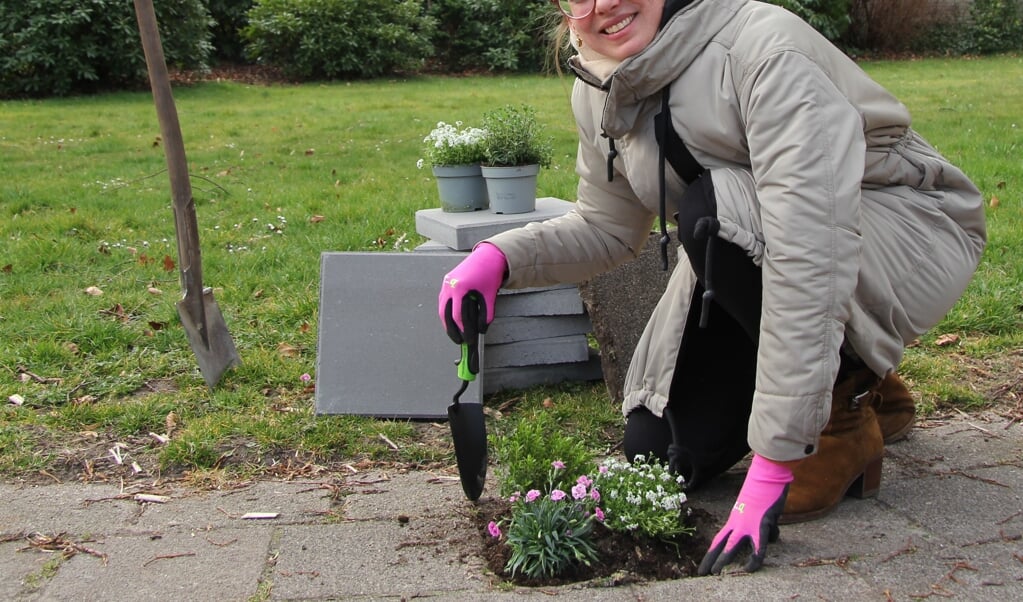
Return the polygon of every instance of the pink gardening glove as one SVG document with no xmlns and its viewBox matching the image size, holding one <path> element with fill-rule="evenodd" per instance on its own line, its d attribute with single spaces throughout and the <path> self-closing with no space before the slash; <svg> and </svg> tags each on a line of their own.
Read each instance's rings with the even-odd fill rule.
<svg viewBox="0 0 1023 602">
<path fill-rule="evenodd" d="M 448 335 L 455 343 L 474 342 L 478 333 L 484 333 L 494 318 L 494 308 L 498 291 L 504 279 L 508 261 L 497 246 L 484 242 L 477 245 L 471 254 L 445 276 L 438 298 L 438 313 Z"/>
<path fill-rule="evenodd" d="M 762 566 L 768 542 L 775 542 L 779 536 L 778 519 L 783 510 L 789 486 L 793 479 L 792 470 L 788 467 L 755 454 L 736 502 L 725 525 L 714 538 L 698 569 L 698 575 L 716 574 L 733 561 L 739 552 L 752 545 L 752 553 L 744 568 L 748 572 L 754 572 Z"/>
</svg>

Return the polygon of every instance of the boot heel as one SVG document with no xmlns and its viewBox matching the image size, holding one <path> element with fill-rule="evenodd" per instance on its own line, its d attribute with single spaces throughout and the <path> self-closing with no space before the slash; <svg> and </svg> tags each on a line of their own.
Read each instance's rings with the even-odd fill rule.
<svg viewBox="0 0 1023 602">
<path fill-rule="evenodd" d="M 880 488 L 882 463 L 882 457 L 879 457 L 869 463 L 864 470 L 853 482 L 848 489 L 846 495 L 850 495 L 860 499 L 876 496 Z"/>
</svg>

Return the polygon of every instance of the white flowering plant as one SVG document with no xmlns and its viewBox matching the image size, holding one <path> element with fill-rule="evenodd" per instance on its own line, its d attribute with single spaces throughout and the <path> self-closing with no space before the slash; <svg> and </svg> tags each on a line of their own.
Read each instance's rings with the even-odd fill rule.
<svg viewBox="0 0 1023 602">
<path fill-rule="evenodd" d="M 423 139 L 425 159 L 420 159 L 416 164 L 421 170 L 427 162 L 433 166 L 448 166 L 480 164 L 484 159 L 484 144 L 487 134 L 486 130 L 476 127 L 464 126 L 463 122 L 457 121 L 453 124 L 441 122 Z"/>
<path fill-rule="evenodd" d="M 592 485 L 600 491 L 606 527 L 611 530 L 628 532 L 664 540 L 670 540 L 683 535 L 692 535 L 695 529 L 685 524 L 683 513 L 687 499 L 683 489 L 684 477 L 674 475 L 663 465 L 655 459 L 648 459 L 638 454 L 631 464 L 611 457 L 600 464 Z"/>
</svg>

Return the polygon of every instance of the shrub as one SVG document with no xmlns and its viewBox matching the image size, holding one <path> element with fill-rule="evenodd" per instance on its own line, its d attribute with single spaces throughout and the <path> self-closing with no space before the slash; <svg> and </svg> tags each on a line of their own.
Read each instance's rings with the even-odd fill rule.
<svg viewBox="0 0 1023 602">
<path fill-rule="evenodd" d="M 769 2 L 783 7 L 791 11 L 805 20 L 819 32 L 831 41 L 836 41 L 845 33 L 851 21 L 849 14 L 850 8 L 850 0 L 768 0 Z"/>
<path fill-rule="evenodd" d="M 257 0 L 248 14 L 248 24 L 242 31 L 248 58 L 280 67 L 290 76 L 301 79 L 367 78 L 419 69 L 432 51 L 430 40 L 433 30 L 433 19 L 423 15 L 418 0 Z"/>
<path fill-rule="evenodd" d="M 133 5 L 123 0 L 21 0 L 0 3 L 0 97 L 28 97 L 57 96 L 142 85 L 146 80 L 146 68 Z M 210 53 L 210 19 L 201 0 L 182 0 L 155 3 L 166 60 L 170 65 L 191 68 L 206 68 Z"/>
<path fill-rule="evenodd" d="M 503 2 L 499 0 L 433 0 L 427 3 L 427 14 L 436 19 L 437 25 L 433 40 L 437 68 L 449 71 L 460 71 L 484 69 L 498 71 L 538 72 L 543 69 L 549 42 L 548 34 L 558 17 L 548 0 L 524 0 L 516 2 Z"/>
<path fill-rule="evenodd" d="M 1019 0 L 974 0 L 970 6 L 964 45 L 966 52 L 984 54 L 1023 49 L 1023 16 Z"/>
<path fill-rule="evenodd" d="M 213 21 L 212 30 L 212 41 L 215 57 L 220 60 L 236 62 L 245 60 L 244 43 L 241 36 L 241 30 L 248 24 L 247 13 L 252 7 L 254 0 L 207 0 L 209 11 Z"/>
<path fill-rule="evenodd" d="M 586 474 L 592 466 L 592 457 L 580 440 L 564 434 L 552 416 L 546 413 L 539 413 L 518 423 L 509 435 L 494 438 L 495 455 L 499 464 L 505 468 L 506 474 L 501 486 L 501 494 L 507 496 L 517 491 L 567 489 L 572 482 L 572 475 Z M 553 480 L 549 482 L 551 465 L 555 458 L 564 464 L 564 469 L 558 471 Z"/>
<path fill-rule="evenodd" d="M 851 24 L 843 40 L 846 44 L 856 48 L 879 50 L 900 51 L 919 47 L 921 42 L 941 20 L 950 17 L 942 11 L 934 11 L 933 0 L 852 0 L 851 11 Z"/>
</svg>

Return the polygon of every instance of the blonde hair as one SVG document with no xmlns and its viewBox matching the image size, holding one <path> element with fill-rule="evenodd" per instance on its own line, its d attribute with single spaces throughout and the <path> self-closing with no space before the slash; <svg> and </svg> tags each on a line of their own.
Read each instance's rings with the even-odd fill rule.
<svg viewBox="0 0 1023 602">
<path fill-rule="evenodd" d="M 548 28 L 550 41 L 545 67 L 547 72 L 555 71 L 559 76 L 564 75 L 562 69 L 562 64 L 568 58 L 563 56 L 563 52 L 572 49 L 570 38 L 570 29 L 568 23 L 568 19 L 559 12 L 553 12 L 550 19 Z"/>
</svg>

